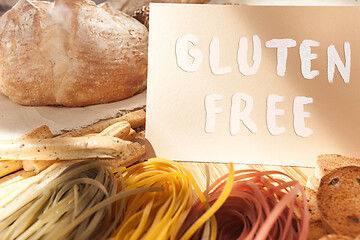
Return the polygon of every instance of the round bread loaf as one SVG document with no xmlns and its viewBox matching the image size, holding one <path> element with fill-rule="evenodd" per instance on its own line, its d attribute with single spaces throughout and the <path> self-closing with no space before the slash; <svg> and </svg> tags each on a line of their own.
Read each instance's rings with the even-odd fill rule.
<svg viewBox="0 0 360 240">
<path fill-rule="evenodd" d="M 145 6 L 149 5 L 150 2 L 157 3 L 175 3 L 196 4 L 203 4 L 208 2 L 211 0 L 109 0 L 110 3 L 117 9 L 126 13 L 130 15 L 132 14 L 137 10 Z"/>
<path fill-rule="evenodd" d="M 147 63 L 147 50 L 148 32 L 146 27 L 131 17 L 119 11 L 115 10 L 107 3 L 97 5 L 89 0 L 55 0 L 55 3 L 36 1 L 20 0 L 17 4 L 0 18 L 0 92 L 7 96 L 15 102 L 24 105 L 50 105 L 81 106 L 113 102 L 132 96 L 146 88 Z"/>
<path fill-rule="evenodd" d="M 321 215 L 321 219 L 328 232 L 354 237 L 360 234 L 360 167 L 350 166 L 336 169 L 323 177 L 322 177 L 317 195 L 317 202 Z"/>
</svg>

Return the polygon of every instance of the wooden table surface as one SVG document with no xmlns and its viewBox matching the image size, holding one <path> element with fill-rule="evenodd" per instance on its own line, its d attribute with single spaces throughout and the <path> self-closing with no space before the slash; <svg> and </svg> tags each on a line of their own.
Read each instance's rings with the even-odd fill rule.
<svg viewBox="0 0 360 240">
<path fill-rule="evenodd" d="M 178 162 L 183 166 L 187 168 L 192 174 L 202 189 L 205 189 L 206 183 L 206 172 L 205 167 L 206 163 L 209 167 L 210 175 L 210 183 L 214 182 L 218 178 L 228 173 L 229 173 L 229 164 L 219 163 L 209 163 L 187 162 Z M 254 169 L 262 171 L 266 171 L 271 170 L 280 171 L 294 178 L 299 181 L 302 186 L 305 186 L 308 177 L 314 175 L 314 168 L 296 167 L 282 166 L 260 165 L 234 164 L 234 170 L 249 169 Z"/>
</svg>

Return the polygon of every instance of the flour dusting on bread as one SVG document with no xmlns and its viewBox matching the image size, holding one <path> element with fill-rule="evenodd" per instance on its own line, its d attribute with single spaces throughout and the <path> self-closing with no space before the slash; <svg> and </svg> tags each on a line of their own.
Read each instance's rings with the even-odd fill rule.
<svg viewBox="0 0 360 240">
<path fill-rule="evenodd" d="M 94 104 L 114 102 L 131 96 L 146 89 L 147 61 L 147 50 L 148 32 L 145 26 L 129 16 L 114 9 L 107 3 L 97 5 L 89 0 L 57 0 L 53 3 L 36 1 L 21 0 L 10 10 L 1 17 L 0 24 L 0 91 L 15 102 L 24 105 L 49 105 L 82 106 Z"/>
</svg>

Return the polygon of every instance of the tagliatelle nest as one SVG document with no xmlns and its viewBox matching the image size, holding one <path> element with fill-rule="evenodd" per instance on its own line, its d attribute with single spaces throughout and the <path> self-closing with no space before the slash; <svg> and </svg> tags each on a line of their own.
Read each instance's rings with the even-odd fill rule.
<svg viewBox="0 0 360 240">
<path fill-rule="evenodd" d="M 275 171 L 260 172 L 256 170 L 242 170 L 236 172 L 234 182 L 231 191 L 226 200 L 215 214 L 216 219 L 217 239 L 228 240 L 239 239 L 250 239 L 261 240 L 263 239 L 276 240 L 282 239 L 287 240 L 305 240 L 309 231 L 308 212 L 305 194 L 300 184 L 283 173 Z M 197 201 L 193 206 L 181 231 L 183 234 L 201 215 L 206 213 L 206 209 L 201 201 Z M 224 176 L 216 181 L 210 188 L 210 192 L 208 197 L 210 207 L 214 204 L 225 189 L 225 180 L 227 176 Z M 201 239 L 204 234 L 209 234 L 202 228 L 196 232 L 192 239 Z M 276 175 L 283 177 L 288 177 L 289 181 L 277 179 Z M 299 200 L 296 195 L 301 192 L 304 200 Z"/>
</svg>

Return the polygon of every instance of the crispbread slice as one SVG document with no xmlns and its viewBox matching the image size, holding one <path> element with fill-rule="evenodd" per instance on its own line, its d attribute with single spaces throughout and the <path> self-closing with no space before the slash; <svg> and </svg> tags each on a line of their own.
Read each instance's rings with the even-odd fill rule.
<svg viewBox="0 0 360 240">
<path fill-rule="evenodd" d="M 354 237 L 360 234 L 360 167 L 353 166 L 349 166 L 336 169 L 323 177 L 321 180 L 317 196 L 317 202 L 321 215 L 321 219 L 325 227 L 329 233 L 334 233 Z"/>
</svg>

